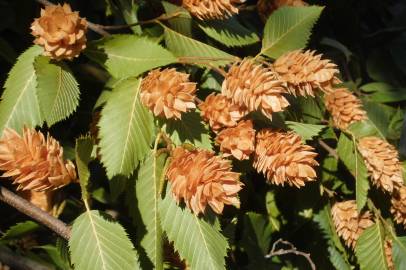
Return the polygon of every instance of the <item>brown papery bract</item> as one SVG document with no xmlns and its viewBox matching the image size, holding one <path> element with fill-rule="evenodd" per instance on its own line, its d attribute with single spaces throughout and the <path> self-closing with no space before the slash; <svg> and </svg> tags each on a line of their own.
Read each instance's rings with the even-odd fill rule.
<svg viewBox="0 0 406 270">
<path fill-rule="evenodd" d="M 0 170 L 5 172 L 0 177 L 7 178 L 11 178 L 14 184 L 18 185 L 17 190 L 28 190 L 41 191 L 51 189 L 56 189 L 64 186 L 72 182 L 77 181 L 75 167 L 73 163 L 69 160 L 65 161 L 63 157 L 63 149 L 55 139 L 48 135 L 46 138 L 40 131 L 36 131 L 25 127 L 21 136 L 14 130 L 6 128 L 0 141 Z"/>
<path fill-rule="evenodd" d="M 337 233 L 344 241 L 347 246 L 354 249 L 357 241 L 360 236 L 365 229 L 373 225 L 372 217 L 371 212 L 367 211 L 360 215 L 357 210 L 357 206 L 355 200 L 350 200 L 348 201 L 338 202 L 333 205 L 331 212 L 333 220 Z"/>
<path fill-rule="evenodd" d="M 243 185 L 239 180 L 239 173 L 231 171 L 231 161 L 223 159 L 213 152 L 205 150 L 197 150 L 189 151 L 181 147 L 178 147 L 173 150 L 171 162 L 166 173 L 168 179 L 171 184 L 172 193 L 178 203 L 182 200 L 186 203 L 187 207 L 191 209 L 195 214 L 204 213 L 208 204 L 218 215 L 223 212 L 224 205 L 233 205 L 238 208 L 240 204 L 238 193 L 241 189 Z"/>
<path fill-rule="evenodd" d="M 152 111 L 155 116 L 163 117 L 169 119 L 173 118 L 176 119 L 181 119 L 181 114 L 187 112 L 197 107 L 194 102 L 196 89 L 196 83 L 190 82 L 189 79 L 189 74 L 178 72 L 174 68 L 161 70 L 157 69 L 150 71 L 146 77 L 142 80 L 141 87 L 141 102 Z"/>
<path fill-rule="evenodd" d="M 300 136 L 292 132 L 275 131 L 270 129 L 261 129 L 256 136 L 256 146 L 253 166 L 259 172 L 264 174 L 271 183 L 284 186 L 286 184 L 300 188 L 307 182 L 316 180 L 316 173 L 314 167 L 318 166 L 318 162 L 314 159 L 318 154 L 312 151 L 315 150 L 310 146 L 303 144 Z"/>
<path fill-rule="evenodd" d="M 54 196 L 56 191 L 52 190 L 39 191 L 27 190 L 20 190 L 22 191 L 18 191 L 18 196 L 19 195 L 28 201 L 42 210 L 51 214 L 52 214 L 54 205 Z"/>
<path fill-rule="evenodd" d="M 238 9 L 234 4 L 239 4 L 246 1 L 244 0 L 183 0 L 182 4 L 184 8 L 188 10 L 192 15 L 202 20 L 218 19 L 220 20 L 225 19 L 233 15 L 238 13 Z"/>
<path fill-rule="evenodd" d="M 41 10 L 41 15 L 39 18 L 35 19 L 31 26 L 32 34 L 35 38 L 34 43 L 43 47 L 45 55 L 57 60 L 67 59 L 70 60 L 79 55 L 82 50 L 86 48 L 86 39 L 87 23 L 86 19 L 79 17 L 79 12 L 72 12 L 70 5 L 66 3 L 62 6 L 58 5 L 50 5 Z"/>
<path fill-rule="evenodd" d="M 401 186 L 399 189 L 395 190 L 393 194 L 392 193 L 391 203 L 391 207 L 390 211 L 394 217 L 395 222 L 399 224 L 402 224 L 405 229 L 406 229 L 406 186 Z"/>
<path fill-rule="evenodd" d="M 252 59 L 246 58 L 240 62 L 236 62 L 229 70 L 222 85 L 222 94 L 233 101 L 232 102 L 242 107 L 246 107 L 250 112 L 255 111 L 261 111 L 267 118 L 272 119 L 272 112 L 280 112 L 290 105 L 284 95 L 289 92 L 286 90 L 284 82 L 279 78 L 278 74 L 265 67 L 257 63 Z"/>
<path fill-rule="evenodd" d="M 314 51 L 307 50 L 307 51 L 296 50 L 284 54 L 278 58 L 276 60 L 273 64 L 273 69 L 281 76 L 281 80 L 287 83 L 288 87 L 290 93 L 296 96 L 310 96 L 314 97 L 316 93 L 320 90 L 326 93 L 329 93 L 333 91 L 333 86 L 341 82 L 336 76 L 340 73 L 336 65 L 332 63 L 327 59 L 321 59 L 322 55 L 318 54 Z"/>
<path fill-rule="evenodd" d="M 367 119 L 367 115 L 366 111 L 362 109 L 362 104 L 360 100 L 351 92 L 344 88 L 339 88 L 330 93 L 325 96 L 325 102 L 326 108 L 332 116 L 334 126 L 341 129 L 347 129 L 350 124 Z"/>
<path fill-rule="evenodd" d="M 364 160 L 369 173 L 371 175 L 372 181 L 375 186 L 391 193 L 395 189 L 399 188 L 403 184 L 402 169 L 401 164 L 398 158 L 398 153 L 394 146 L 393 146 L 384 140 L 376 137 L 363 137 L 358 142 L 358 149 Z"/>
</svg>

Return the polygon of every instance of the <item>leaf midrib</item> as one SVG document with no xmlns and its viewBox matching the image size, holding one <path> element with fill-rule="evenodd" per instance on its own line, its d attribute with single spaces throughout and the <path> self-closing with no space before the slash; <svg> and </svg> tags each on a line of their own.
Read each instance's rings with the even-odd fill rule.
<svg viewBox="0 0 406 270">
<path fill-rule="evenodd" d="M 100 256 L 103 268 L 103 269 L 107 269 L 106 267 L 106 263 L 105 263 L 103 254 L 101 246 L 101 243 L 98 236 L 96 228 L 95 228 L 92 216 L 92 213 L 88 210 L 86 211 L 89 216 L 90 221 L 92 228 L 93 231 L 96 239 L 96 244 L 99 248 L 98 249 Z"/>
<path fill-rule="evenodd" d="M 210 259 L 211 260 L 209 260 L 213 268 L 211 269 L 216 269 L 215 265 L 217 265 L 214 262 L 210 252 L 209 253 L 209 249 L 205 235 L 201 228 L 201 224 L 200 224 L 198 219 L 196 215 L 192 214 L 196 222 L 197 226 L 199 229 L 199 233 L 201 234 L 203 241 L 204 244 L 207 252 Z"/>
</svg>

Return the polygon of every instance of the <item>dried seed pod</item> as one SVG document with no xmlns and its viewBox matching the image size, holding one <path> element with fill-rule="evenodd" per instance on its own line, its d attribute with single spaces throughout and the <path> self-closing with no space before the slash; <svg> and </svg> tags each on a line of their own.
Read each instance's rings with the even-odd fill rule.
<svg viewBox="0 0 406 270">
<path fill-rule="evenodd" d="M 0 141 L 0 170 L 5 171 L 1 177 L 11 177 L 14 184 L 18 185 L 17 190 L 26 190 L 41 191 L 51 189 L 56 189 L 76 181 L 76 173 L 74 164 L 70 160 L 65 161 L 63 157 L 63 149 L 55 139 L 48 135 L 47 138 L 40 132 L 32 129 L 24 128 L 22 137 L 14 130 L 6 128 Z"/>
<path fill-rule="evenodd" d="M 251 120 L 239 122 L 236 127 L 227 128 L 221 131 L 218 135 L 216 139 L 216 143 L 220 145 L 220 149 L 224 154 L 225 157 L 232 156 L 239 160 L 249 159 L 250 155 L 254 152 L 255 148 L 254 146 L 255 142 L 255 131 L 253 128 L 253 124 Z"/>
<path fill-rule="evenodd" d="M 217 132 L 224 127 L 231 127 L 236 126 L 238 121 L 248 113 L 245 108 L 238 105 L 234 104 L 228 99 L 222 95 L 212 93 L 206 97 L 205 101 L 199 105 L 201 111 L 201 115 L 204 120 L 209 122 L 209 124 L 213 131 Z"/>
<path fill-rule="evenodd" d="M 373 184 L 379 188 L 391 192 L 403 184 L 402 171 L 401 164 L 398 158 L 398 153 L 394 146 L 393 146 L 384 140 L 376 137 L 363 137 L 358 142 L 358 149 L 364 160 L 369 173 L 371 176 Z"/>
<path fill-rule="evenodd" d="M 347 129 L 349 125 L 355 122 L 360 121 L 367 119 L 367 113 L 362 108 L 362 104 L 360 100 L 353 94 L 345 88 L 339 88 L 325 96 L 325 102 L 326 108 L 332 116 L 334 125 L 335 126 L 341 129 Z"/>
<path fill-rule="evenodd" d="M 31 26 L 32 34 L 35 38 L 34 43 L 44 47 L 44 55 L 49 56 L 54 59 L 59 60 L 66 59 L 70 60 L 79 55 L 82 50 L 86 48 L 86 39 L 87 23 L 86 19 L 79 17 L 79 12 L 72 12 L 70 5 L 66 3 L 62 6 L 58 5 L 50 5 L 41 10 L 41 15 L 39 18 L 35 19 Z"/>
<path fill-rule="evenodd" d="M 164 117 L 168 119 L 172 118 L 181 119 L 181 113 L 187 112 L 191 109 L 197 108 L 194 102 L 196 89 L 196 83 L 189 82 L 189 74 L 178 72 L 174 68 L 161 70 L 157 69 L 150 71 L 146 77 L 142 80 L 141 89 L 141 94 L 140 94 L 142 103 L 151 110 L 154 114 L 156 116 Z"/>
<path fill-rule="evenodd" d="M 183 0 L 183 7 L 189 11 L 192 15 L 202 20 L 218 19 L 221 20 L 230 17 L 234 14 L 238 14 L 238 9 L 234 4 L 240 4 L 246 1 L 244 0 Z"/>
<path fill-rule="evenodd" d="M 31 203 L 44 211 L 49 213 L 52 214 L 54 205 L 54 197 L 55 191 L 53 190 L 38 191 L 30 190 L 20 190 L 22 191 L 18 191 L 18 196 L 19 195 Z"/>
<path fill-rule="evenodd" d="M 350 200 L 349 201 L 339 202 L 335 203 L 332 209 L 332 216 L 333 220 L 337 233 L 344 241 L 347 246 L 354 249 L 357 241 L 360 236 L 365 229 L 374 224 L 371 214 L 368 210 L 362 214 L 358 213 L 356 204 L 355 200 Z"/>
<path fill-rule="evenodd" d="M 386 239 L 384 243 L 384 250 L 387 263 L 388 267 L 389 270 L 395 270 L 395 268 L 392 253 L 392 240 L 388 239 Z"/>
<path fill-rule="evenodd" d="M 322 55 L 310 50 L 303 52 L 300 50 L 296 50 L 284 54 L 277 59 L 273 64 L 273 68 L 281 77 L 283 81 L 287 82 L 290 93 L 296 96 L 310 96 L 314 97 L 318 89 L 326 93 L 333 92 L 333 85 L 340 83 L 340 80 L 335 76 L 340 73 L 335 64 L 331 63 L 330 60 L 325 59 L 321 59 Z"/>
<path fill-rule="evenodd" d="M 231 161 L 223 159 L 211 152 L 206 150 L 197 150 L 189 151 L 180 147 L 173 149 L 172 159 L 167 171 L 167 177 L 172 186 L 172 192 L 177 202 L 183 200 L 186 204 L 195 214 L 204 213 L 207 205 L 211 206 L 212 210 L 220 215 L 223 211 L 224 205 L 232 205 L 239 207 L 240 204 L 238 196 L 237 196 L 243 185 L 239 180 L 239 174 L 231 171 Z"/>
<path fill-rule="evenodd" d="M 316 177 L 316 173 L 314 167 L 319 165 L 315 159 L 317 153 L 313 152 L 314 149 L 310 146 L 303 144 L 300 136 L 292 132 L 287 132 L 275 131 L 268 129 L 264 129 L 259 131 L 256 137 L 256 146 L 253 167 L 259 172 L 264 174 L 271 183 L 284 186 L 286 183 L 290 186 L 295 186 L 299 188 L 305 185 L 305 182 L 314 181 Z"/>
<path fill-rule="evenodd" d="M 235 63 L 229 70 L 222 85 L 222 94 L 233 101 L 232 102 L 242 107 L 246 107 L 250 111 L 254 111 L 259 110 L 266 116 L 272 120 L 272 113 L 282 111 L 290 104 L 283 95 L 287 93 L 287 91 L 279 77 L 276 73 L 266 68 L 259 64 L 255 63 L 253 59 L 246 58 L 240 62 Z"/>
<path fill-rule="evenodd" d="M 269 16 L 277 9 L 283 6 L 291 6 L 296 7 L 303 6 L 307 6 L 307 3 L 301 0 L 259 0 L 257 3 L 257 9 L 261 19 L 264 22 L 266 22 Z"/>
<path fill-rule="evenodd" d="M 390 210 L 394 217 L 394 221 L 399 224 L 402 224 L 406 229 L 406 186 L 401 186 L 401 187 L 393 192 L 391 200 L 391 208 Z"/>
</svg>

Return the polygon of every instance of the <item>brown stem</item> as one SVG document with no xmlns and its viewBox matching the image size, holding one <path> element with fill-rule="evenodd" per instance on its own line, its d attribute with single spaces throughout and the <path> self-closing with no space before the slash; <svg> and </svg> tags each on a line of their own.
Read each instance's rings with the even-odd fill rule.
<svg viewBox="0 0 406 270">
<path fill-rule="evenodd" d="M 271 250 L 269 254 L 264 257 L 269 258 L 270 258 L 274 256 L 277 256 L 289 254 L 294 254 L 299 256 L 303 256 L 308 261 L 310 265 L 312 270 L 316 270 L 316 267 L 313 261 L 312 261 L 309 253 L 302 252 L 297 250 L 297 248 L 291 243 L 282 239 L 278 239 L 273 245 Z M 290 248 L 286 249 L 280 249 L 276 250 L 276 246 L 279 244 L 283 244 L 288 246 Z"/>
<path fill-rule="evenodd" d="M 2 201 L 35 220 L 44 225 L 65 239 L 69 240 L 71 233 L 70 228 L 63 222 L 40 209 L 21 197 L 10 191 L 4 187 L 0 186 L 0 201 Z"/>
<path fill-rule="evenodd" d="M 110 36 L 110 33 L 109 33 L 103 29 L 100 25 L 93 23 L 89 21 L 87 21 L 88 25 L 89 28 L 95 32 L 101 35 L 107 37 L 105 36 Z M 35 0 L 39 3 L 46 6 L 49 5 L 54 5 L 53 3 L 47 0 Z"/>
<path fill-rule="evenodd" d="M 324 140 L 319 139 L 318 142 L 320 146 L 324 149 L 333 157 L 338 160 L 339 158 L 339 157 L 335 149 L 332 148 L 323 141 Z"/>
<path fill-rule="evenodd" d="M 33 260 L 32 260 L 25 256 L 20 256 L 3 247 L 0 247 L 0 262 L 10 267 L 11 269 L 16 270 L 50 270 L 53 269 L 49 267 L 41 264 Z"/>
</svg>

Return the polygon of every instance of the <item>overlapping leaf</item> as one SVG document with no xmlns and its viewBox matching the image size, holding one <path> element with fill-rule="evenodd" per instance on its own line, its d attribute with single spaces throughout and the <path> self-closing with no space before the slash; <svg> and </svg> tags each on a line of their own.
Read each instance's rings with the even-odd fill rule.
<svg viewBox="0 0 406 270">
<path fill-rule="evenodd" d="M 200 270 L 210 270 L 225 269 L 225 258 L 228 246 L 227 242 L 214 223 L 210 223 L 206 220 L 191 213 L 187 207 L 183 209 L 176 204 L 168 187 L 166 195 L 160 206 L 161 221 L 162 226 L 168 237 L 181 257 L 186 260 L 191 269 Z"/>
<path fill-rule="evenodd" d="M 301 136 L 304 141 L 310 140 L 314 137 L 318 135 L 326 126 L 324 125 L 318 125 L 303 123 L 296 122 L 290 121 L 285 121 L 286 125 L 291 129 Z"/>
<path fill-rule="evenodd" d="M 276 10 L 268 19 L 265 26 L 261 53 L 272 58 L 276 58 L 289 51 L 305 47 L 310 36 L 312 28 L 318 19 L 324 7 L 314 6 L 310 6 L 308 7 L 282 7 Z"/>
<path fill-rule="evenodd" d="M 47 57 L 42 56 L 37 58 L 34 65 L 37 76 L 37 92 L 40 108 L 48 125 L 51 126 L 57 122 L 65 119 L 75 111 L 79 103 L 79 97 L 80 93 L 77 81 L 76 80 L 67 66 L 62 62 L 53 62 Z"/>
<path fill-rule="evenodd" d="M 88 198 L 88 193 L 87 188 L 90 176 L 90 172 L 88 168 L 88 164 L 90 161 L 93 148 L 93 143 L 91 137 L 81 137 L 76 140 L 75 153 L 75 157 L 82 193 L 82 199 L 85 200 Z"/>
<path fill-rule="evenodd" d="M 76 270 L 115 270 L 119 269 L 124 270 L 128 270 L 141 269 L 138 264 L 138 256 L 134 248 L 125 231 L 121 225 L 108 219 L 98 211 L 92 211 L 88 210 L 76 219 L 73 224 L 72 231 L 72 235 L 69 241 L 69 247 L 74 265 Z"/>
<path fill-rule="evenodd" d="M 141 79 L 130 78 L 121 82 L 115 87 L 102 111 L 102 115 L 99 123 L 100 131 L 99 135 L 100 139 L 100 147 L 101 159 L 107 170 L 107 173 L 110 178 L 118 174 L 129 176 L 136 167 L 139 161 L 143 159 L 148 152 L 152 141 L 154 124 L 152 115 L 141 103 L 139 98 Z"/>
<path fill-rule="evenodd" d="M 20 55 L 16 63 L 11 70 L 5 84 L 5 88 L 1 98 L 0 107 L 0 134 L 6 126 L 20 131 L 21 131 L 24 125 L 31 127 L 43 124 L 43 116 L 41 112 L 38 100 L 36 93 L 37 79 L 36 73 L 34 67 L 34 61 L 36 57 L 42 53 L 42 48 L 38 46 L 33 46 Z"/>
</svg>

